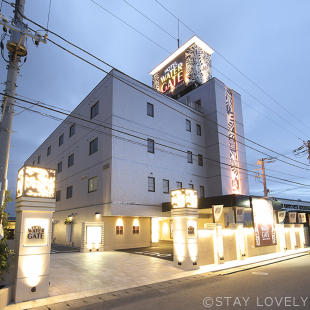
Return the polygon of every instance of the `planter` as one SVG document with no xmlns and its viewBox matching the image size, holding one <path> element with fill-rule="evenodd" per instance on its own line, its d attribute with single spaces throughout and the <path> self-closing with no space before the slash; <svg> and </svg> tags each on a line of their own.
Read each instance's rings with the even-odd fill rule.
<svg viewBox="0 0 310 310">
<path fill-rule="evenodd" d="M 72 224 L 66 224 L 66 242 L 71 242 L 71 238 L 72 226 L 71 228 Z"/>
<path fill-rule="evenodd" d="M 8 285 L 1 289 L 0 290 L 0 310 L 3 310 L 13 299 L 12 300 L 14 285 Z"/>
</svg>

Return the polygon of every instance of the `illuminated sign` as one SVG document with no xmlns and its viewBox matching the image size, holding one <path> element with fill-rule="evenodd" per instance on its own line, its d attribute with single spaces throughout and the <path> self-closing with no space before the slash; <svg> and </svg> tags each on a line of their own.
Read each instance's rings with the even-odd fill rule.
<svg viewBox="0 0 310 310">
<path fill-rule="evenodd" d="M 174 96 L 193 84 L 197 83 L 202 84 L 208 81 L 212 77 L 211 66 L 211 54 L 215 51 L 197 37 L 194 36 L 180 47 L 179 49 L 172 54 L 158 66 L 149 73 L 152 74 L 152 87 L 157 90 L 169 96 Z"/>
<path fill-rule="evenodd" d="M 27 238 L 30 239 L 44 239 L 44 235 L 45 231 L 41 226 L 33 226 L 30 228 L 28 228 L 28 233 Z"/>
<path fill-rule="evenodd" d="M 286 211 L 278 211 L 278 222 L 279 224 L 284 222 L 286 214 Z"/>
<path fill-rule="evenodd" d="M 236 223 L 242 223 L 244 220 L 244 208 L 242 207 L 235 207 L 235 213 Z"/>
<path fill-rule="evenodd" d="M 306 223 L 306 214 L 304 213 L 298 213 L 298 222 L 301 223 Z"/>
<path fill-rule="evenodd" d="M 212 209 L 214 222 L 215 224 L 218 220 L 219 221 L 220 218 L 222 214 L 223 210 L 223 205 L 214 205 L 216 206 L 212 206 Z"/>
<path fill-rule="evenodd" d="M 48 219 L 32 218 L 26 218 L 25 220 L 24 241 L 24 246 L 28 247 L 29 246 L 46 246 L 48 243 L 47 237 L 48 235 L 49 220 Z"/>
<path fill-rule="evenodd" d="M 55 188 L 56 174 L 56 170 L 29 166 L 25 166 L 19 170 L 18 174 L 17 187 L 16 198 L 23 196 L 26 197 L 55 198 Z"/>
<path fill-rule="evenodd" d="M 297 213 L 295 212 L 291 212 L 287 213 L 289 214 L 289 223 L 292 224 L 296 223 L 297 215 Z"/>
<path fill-rule="evenodd" d="M 253 211 L 254 230 L 255 242 L 256 247 L 268 246 L 277 244 L 275 225 L 274 224 L 273 209 L 272 205 L 267 200 L 261 199 L 253 199 L 252 203 Z"/>
<path fill-rule="evenodd" d="M 89 244 L 98 244 L 102 243 L 102 228 L 101 226 L 95 227 L 87 226 L 86 231 L 87 231 L 86 236 L 86 243 Z"/>
<path fill-rule="evenodd" d="M 198 206 L 198 197 L 197 192 L 196 190 L 188 189 L 177 189 L 179 190 L 175 190 L 171 191 L 171 207 L 174 208 L 186 208 L 184 207 L 193 208 L 197 208 Z"/>
</svg>

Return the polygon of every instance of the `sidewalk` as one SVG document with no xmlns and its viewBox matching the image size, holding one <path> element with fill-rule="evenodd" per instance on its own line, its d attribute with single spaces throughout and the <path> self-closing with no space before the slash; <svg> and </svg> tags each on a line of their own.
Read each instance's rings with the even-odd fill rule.
<svg viewBox="0 0 310 310">
<path fill-rule="evenodd" d="M 170 285 L 173 280 L 190 277 L 187 279 L 198 277 L 208 277 L 216 275 L 232 273 L 300 256 L 310 252 L 310 248 L 306 248 L 284 253 L 276 253 L 248 258 L 242 261 L 233 261 L 227 262 L 221 265 L 209 265 L 201 267 L 199 270 L 189 271 L 184 271 L 173 266 L 173 262 L 157 258 L 121 252 L 116 251 L 96 253 L 76 253 L 72 254 L 68 253 L 51 255 L 51 265 L 49 297 L 37 300 L 16 304 L 11 304 L 4 309 L 6 310 L 14 310 L 27 309 L 41 307 L 39 310 L 48 308 L 41 306 L 48 305 L 53 310 L 53 305 L 65 302 L 74 307 L 109 299 L 117 298 L 123 294 L 135 294 L 143 291 L 160 288 L 161 286 Z"/>
</svg>

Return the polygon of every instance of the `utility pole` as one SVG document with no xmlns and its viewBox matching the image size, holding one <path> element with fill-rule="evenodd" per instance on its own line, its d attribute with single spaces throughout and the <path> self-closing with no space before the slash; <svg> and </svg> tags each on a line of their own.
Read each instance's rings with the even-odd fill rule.
<svg viewBox="0 0 310 310">
<path fill-rule="evenodd" d="M 261 158 L 263 159 L 259 159 L 255 165 L 257 167 L 258 165 L 258 168 L 254 168 L 255 172 L 255 178 L 258 179 L 262 178 L 263 179 L 264 193 L 264 197 L 268 197 L 267 196 L 270 191 L 267 187 L 266 182 L 265 167 L 265 163 L 271 163 L 275 161 L 277 159 L 275 158 Z M 260 172 L 261 169 L 261 174 Z"/>
<path fill-rule="evenodd" d="M 2 36 L 2 42 L 9 27 L 10 38 L 6 46 L 9 53 L 9 59 L 7 67 L 7 74 L 5 94 L 2 106 L 1 104 L 2 110 L 0 129 L 0 206 L 2 205 L 4 198 L 5 191 L 7 188 L 7 177 L 9 157 L 10 144 L 12 129 L 12 124 L 14 112 L 14 107 L 16 88 L 17 76 L 19 72 L 19 63 L 21 62 L 21 58 L 26 56 L 27 54 L 26 42 L 27 36 L 32 37 L 35 41 L 36 46 L 41 42 L 46 43 L 47 34 L 43 40 L 41 33 L 37 32 L 34 36 L 27 30 L 28 26 L 23 23 L 25 0 L 16 0 L 15 5 L 14 16 L 10 24 L 6 17 L 0 15 L 0 23 L 3 27 L 4 34 Z"/>
<path fill-rule="evenodd" d="M 309 140 L 306 142 L 303 141 L 303 143 L 307 149 L 308 154 L 308 158 L 307 158 L 309 161 L 309 165 L 310 163 L 310 140 Z"/>
</svg>

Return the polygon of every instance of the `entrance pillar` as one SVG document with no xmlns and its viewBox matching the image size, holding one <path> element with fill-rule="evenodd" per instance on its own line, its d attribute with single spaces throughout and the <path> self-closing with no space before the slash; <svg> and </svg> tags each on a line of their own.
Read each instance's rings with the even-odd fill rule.
<svg viewBox="0 0 310 310">
<path fill-rule="evenodd" d="M 278 240 L 277 247 L 277 251 L 281 252 L 285 252 L 287 250 L 285 234 L 284 223 L 279 223 L 281 224 L 275 224 L 276 230 L 278 234 L 277 235 Z"/>
<path fill-rule="evenodd" d="M 17 240 L 16 263 L 15 286 L 15 295 L 14 299 L 15 303 L 47 297 L 49 289 L 50 255 L 52 231 L 52 215 L 55 210 L 55 179 L 56 171 L 51 169 L 47 169 L 25 166 L 18 171 L 18 179 L 15 209 L 16 215 L 16 222 L 15 239 Z"/>
<path fill-rule="evenodd" d="M 180 190 L 171 191 L 171 215 L 173 219 L 173 241 L 174 261 L 174 265 L 185 270 L 199 269 L 199 252 L 198 229 L 198 219 L 199 215 L 197 207 L 198 207 L 197 191 L 189 189 L 182 189 Z"/>
</svg>

